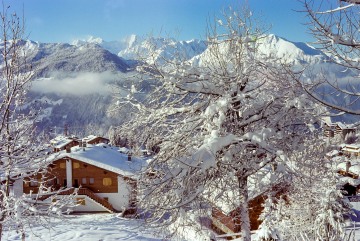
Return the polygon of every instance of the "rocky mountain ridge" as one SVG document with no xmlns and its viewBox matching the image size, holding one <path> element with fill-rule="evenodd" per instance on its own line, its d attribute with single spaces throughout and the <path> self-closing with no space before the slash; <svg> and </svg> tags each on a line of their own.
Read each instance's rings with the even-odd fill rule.
<svg viewBox="0 0 360 241">
<path fill-rule="evenodd" d="M 36 106 L 43 110 L 38 124 L 40 130 L 46 130 L 55 126 L 59 128 L 68 124 L 69 129 L 73 128 L 82 133 L 88 134 L 86 130 L 94 126 L 99 126 L 97 134 L 103 134 L 112 125 L 117 125 L 121 123 L 121 117 L 109 117 L 108 110 L 112 102 L 112 84 L 123 79 L 126 74 L 131 72 L 136 63 L 135 59 L 140 55 L 146 57 L 141 61 L 150 61 L 161 58 L 171 58 L 175 56 L 192 61 L 204 58 L 207 47 L 206 41 L 197 40 L 183 41 L 177 41 L 173 39 L 161 38 L 144 38 L 133 35 L 119 41 L 105 41 L 99 38 L 92 37 L 86 40 L 75 41 L 71 44 L 63 43 L 42 43 L 31 41 L 23 41 L 22 44 L 27 51 L 28 55 L 34 66 L 35 72 L 33 87 L 29 96 L 32 102 L 36 100 L 49 100 L 47 101 L 38 101 Z M 261 39 L 262 43 L 260 50 L 266 55 L 275 55 L 280 58 L 284 58 L 297 65 L 311 65 L 314 69 L 327 71 L 329 75 L 337 77 L 351 76 L 353 73 L 344 73 L 341 68 L 330 63 L 327 55 L 305 43 L 295 43 L 271 34 Z M 149 52 L 155 53 L 150 57 Z"/>
</svg>

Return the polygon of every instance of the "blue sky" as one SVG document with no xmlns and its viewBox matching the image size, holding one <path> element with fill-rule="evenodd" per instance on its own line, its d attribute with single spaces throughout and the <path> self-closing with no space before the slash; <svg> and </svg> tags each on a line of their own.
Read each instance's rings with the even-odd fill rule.
<svg viewBox="0 0 360 241">
<path fill-rule="evenodd" d="M 10 5 L 12 10 L 21 13 L 23 8 L 26 21 L 26 30 L 30 39 L 42 42 L 71 42 L 76 39 L 85 39 L 89 36 L 100 37 L 108 41 L 121 39 L 131 34 L 145 35 L 151 33 L 155 35 L 177 35 L 179 40 L 184 40 L 204 38 L 207 22 L 211 17 L 219 13 L 229 5 L 236 6 L 245 1 L 238 0 L 122 0 L 6 0 L 5 3 Z M 311 37 L 307 33 L 306 27 L 302 24 L 306 23 L 305 14 L 293 10 L 301 10 L 301 4 L 295 0 L 248 0 L 251 10 L 265 22 L 272 25 L 270 32 L 293 41 L 311 41 Z"/>
</svg>

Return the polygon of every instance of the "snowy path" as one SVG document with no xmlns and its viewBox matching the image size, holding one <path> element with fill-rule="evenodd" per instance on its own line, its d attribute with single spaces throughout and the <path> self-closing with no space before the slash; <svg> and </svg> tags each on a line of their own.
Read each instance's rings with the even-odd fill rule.
<svg viewBox="0 0 360 241">
<path fill-rule="evenodd" d="M 32 232 L 28 232 L 27 235 L 26 240 L 37 241 L 111 241 L 115 240 L 138 241 L 158 241 L 163 240 L 160 235 L 156 238 L 150 230 L 144 231 L 142 221 L 138 220 L 129 220 L 117 217 L 117 215 L 109 214 L 89 214 L 85 215 L 68 215 L 65 220 L 55 220 L 53 221 L 56 225 L 50 230 L 43 227 L 36 227 L 32 229 Z M 3 240 L 21 240 L 20 236 L 14 231 L 4 233 Z"/>
</svg>

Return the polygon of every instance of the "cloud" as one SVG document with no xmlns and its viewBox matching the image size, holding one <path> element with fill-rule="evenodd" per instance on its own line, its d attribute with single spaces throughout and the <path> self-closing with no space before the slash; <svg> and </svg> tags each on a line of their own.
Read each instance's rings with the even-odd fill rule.
<svg viewBox="0 0 360 241">
<path fill-rule="evenodd" d="M 96 73 L 88 72 L 69 74 L 61 72 L 52 73 L 52 77 L 48 78 L 42 78 L 34 81 L 32 84 L 31 90 L 36 92 L 45 93 L 70 94 L 75 95 L 98 94 L 107 95 L 111 94 L 111 86 L 108 84 L 119 78 L 116 74 L 109 72 Z"/>
</svg>

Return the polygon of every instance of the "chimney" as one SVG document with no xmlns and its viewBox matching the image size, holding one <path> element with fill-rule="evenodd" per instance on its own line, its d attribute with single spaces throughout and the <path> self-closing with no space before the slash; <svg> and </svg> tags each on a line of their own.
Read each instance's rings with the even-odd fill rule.
<svg viewBox="0 0 360 241">
<path fill-rule="evenodd" d="M 82 145 L 82 140 L 79 140 L 79 146 L 81 149 Z"/>
<path fill-rule="evenodd" d="M 131 160 L 132 156 L 130 152 L 128 155 L 128 161 L 131 161 L 132 159 Z"/>
<path fill-rule="evenodd" d="M 87 146 L 87 142 L 85 141 L 82 142 L 83 151 L 85 151 L 85 147 Z"/>
<path fill-rule="evenodd" d="M 351 167 L 351 163 L 352 162 L 348 161 L 346 163 L 346 172 L 349 173 L 349 168 Z"/>
<path fill-rule="evenodd" d="M 66 153 L 71 153 L 71 148 L 72 147 L 68 146 L 66 148 Z"/>
</svg>

